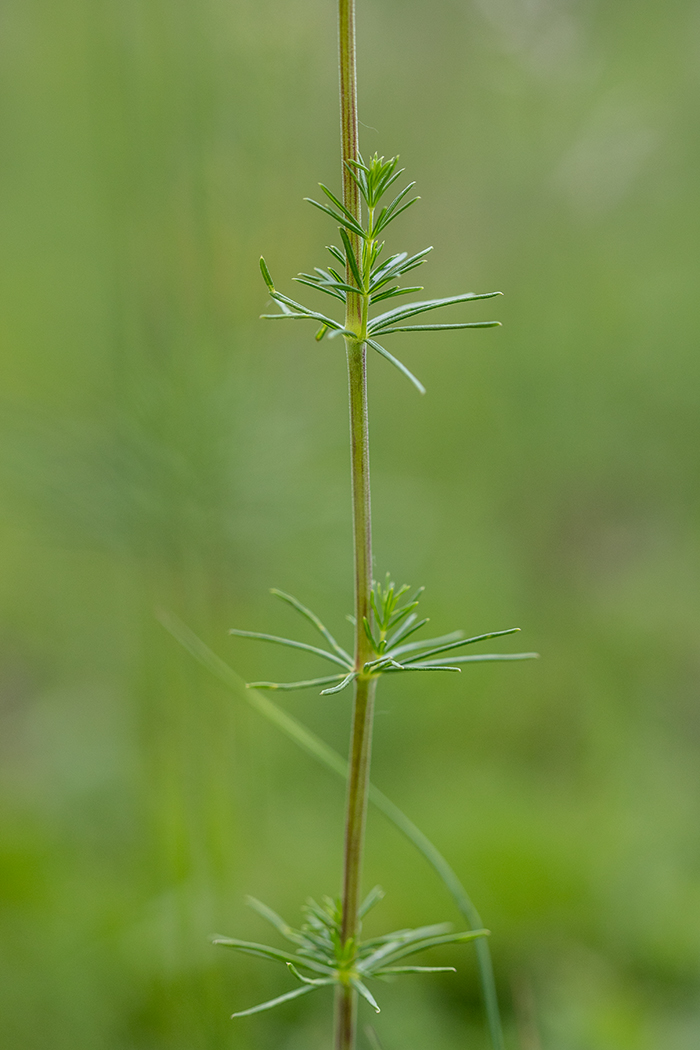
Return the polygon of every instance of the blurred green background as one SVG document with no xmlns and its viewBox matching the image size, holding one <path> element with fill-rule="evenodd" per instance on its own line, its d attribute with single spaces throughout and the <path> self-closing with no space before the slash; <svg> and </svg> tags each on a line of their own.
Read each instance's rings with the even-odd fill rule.
<svg viewBox="0 0 700 1050">
<path fill-rule="evenodd" d="M 304 326 L 267 326 L 257 319 L 266 302 L 256 260 L 262 250 L 282 291 L 294 273 L 321 263 L 334 227 L 301 200 L 322 181 L 339 186 L 334 3 L 314 0 L 4 0 L 0 14 L 2 451 L 0 455 L 2 1013 L 0 1043 L 9 1050 L 320 1050 L 330 1045 L 329 1001 L 320 994 L 261 1017 L 231 1022 L 228 1015 L 293 985 L 279 969 L 213 949 L 212 931 L 264 940 L 263 924 L 243 903 L 251 892 L 294 921 L 305 897 L 339 889 L 343 787 L 198 667 L 154 619 L 155 607 L 171 608 L 247 678 L 319 674 L 318 663 L 228 638 L 227 627 L 295 631 L 293 614 L 267 595 L 272 585 L 294 592 L 340 632 L 352 603 L 345 371 L 339 342 L 316 344 Z M 492 944 L 511 1050 L 690 1050 L 700 1045 L 699 636 L 698 98 L 700 86 L 700 7 L 695 0 L 359 0 L 359 68 L 363 150 L 400 154 L 423 199 L 392 232 L 394 250 L 437 248 L 420 275 L 428 295 L 503 288 L 504 299 L 471 308 L 470 319 L 501 317 L 502 330 L 403 338 L 400 355 L 429 387 L 425 399 L 376 355 L 369 363 L 377 571 L 428 589 L 423 603 L 435 632 L 523 627 L 518 646 L 542 652 L 539 663 L 476 667 L 459 676 L 386 682 L 379 698 L 374 779 L 434 840 L 465 881 L 493 933 Z M 385 1050 L 486 1048 L 472 951 L 443 954 L 460 972 L 386 987 L 376 1028 Z M 382 816 L 371 814 L 365 882 L 388 890 L 367 927 L 377 931 L 457 917 L 442 884 Z M 346 749 L 349 700 L 297 692 L 280 702 L 336 747 Z"/>
</svg>

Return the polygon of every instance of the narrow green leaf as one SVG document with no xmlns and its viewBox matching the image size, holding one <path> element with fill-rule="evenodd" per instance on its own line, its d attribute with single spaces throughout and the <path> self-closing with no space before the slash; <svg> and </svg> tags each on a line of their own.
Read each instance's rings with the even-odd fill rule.
<svg viewBox="0 0 700 1050">
<path fill-rule="evenodd" d="M 382 356 L 386 358 L 391 363 L 409 379 L 421 394 L 426 394 L 425 388 L 422 384 L 405 365 L 387 351 L 382 346 L 372 339 L 367 339 L 367 343 Z"/>
<path fill-rule="evenodd" d="M 351 984 L 362 997 L 372 1006 L 376 1013 L 381 1012 L 379 1007 L 371 992 L 361 980 L 357 978 L 351 978 Z"/>
<path fill-rule="evenodd" d="M 327 245 L 326 247 L 330 254 L 333 255 L 336 260 L 340 262 L 343 267 L 347 266 L 346 265 L 346 260 L 343 254 L 337 246 L 333 245 Z"/>
<path fill-rule="evenodd" d="M 357 673 L 353 671 L 344 678 L 338 685 L 321 690 L 321 695 L 328 695 L 338 693 L 347 687 L 357 677 Z"/>
<path fill-rule="evenodd" d="M 355 292 L 363 290 L 364 285 L 356 257 L 348 235 L 342 227 L 339 231 L 346 251 L 347 263 L 357 284 Z"/>
<path fill-rule="evenodd" d="M 290 691 L 322 685 L 326 685 L 343 679 L 345 675 L 339 674 L 336 675 L 288 683 L 279 683 L 263 681 L 257 682 L 247 683 L 246 687 L 250 689 L 257 689 L 286 691 Z"/>
<path fill-rule="evenodd" d="M 414 664 L 403 665 L 395 662 L 393 666 L 389 666 L 385 669 L 387 673 L 395 671 L 443 671 L 460 673 L 461 668 L 445 664 L 426 665 Z"/>
<path fill-rule="evenodd" d="M 325 293 L 345 303 L 345 295 L 335 288 L 336 286 L 325 284 L 318 281 L 313 281 L 300 277 L 292 278 L 297 282 L 308 286 Z"/>
<path fill-rule="evenodd" d="M 352 658 L 339 644 L 317 615 L 293 596 L 276 588 L 272 588 L 270 593 L 289 605 L 302 615 L 326 640 L 335 651 L 347 664 L 351 666 L 353 662 Z"/>
<path fill-rule="evenodd" d="M 304 985 L 276 998 L 243 1011 L 239 1011 L 231 1015 L 231 1019 L 250 1015 L 270 1009 L 278 1005 L 308 993 L 314 991 L 317 986 L 312 986 L 304 984 Z M 333 983 L 330 979 L 327 983 Z"/>
<path fill-rule="evenodd" d="M 365 634 L 370 642 L 375 653 L 378 652 L 378 644 L 374 637 L 369 621 L 367 617 L 363 617 L 363 626 Z M 376 615 L 376 608 L 375 613 Z"/>
<path fill-rule="evenodd" d="M 292 312 L 287 311 L 279 314 L 261 314 L 260 319 L 274 319 L 272 320 L 283 319 L 306 320 L 313 319 L 311 314 L 292 313 Z"/>
<path fill-rule="evenodd" d="M 340 227 L 349 229 L 364 239 L 367 237 L 366 233 L 359 223 L 341 214 L 338 214 L 331 209 L 320 203 L 309 198 L 304 198 L 304 200 L 310 203 L 333 218 L 338 223 Z"/>
<path fill-rule="evenodd" d="M 424 290 L 424 286 L 420 286 L 400 287 L 396 286 L 393 288 L 370 296 L 370 302 L 373 304 L 377 302 L 402 295 L 415 293 Z"/>
<path fill-rule="evenodd" d="M 238 629 L 229 629 L 228 633 L 238 637 L 244 637 L 256 640 L 265 641 L 310 652 L 320 656 L 343 667 L 344 669 L 348 669 L 348 660 L 320 648 L 301 642 L 270 635 L 264 633 L 247 631 Z"/>
<path fill-rule="evenodd" d="M 455 967 L 448 966 L 444 967 L 412 966 L 396 966 L 374 971 L 373 976 L 379 976 L 393 974 L 416 973 L 457 972 Z"/>
<path fill-rule="evenodd" d="M 287 965 L 289 969 L 295 977 L 306 985 L 322 986 L 335 982 L 331 979 L 327 978 L 308 978 L 302 975 L 292 963 L 288 961 Z"/>
<path fill-rule="evenodd" d="M 286 305 L 296 310 L 307 317 L 316 319 L 325 323 L 330 327 L 340 331 L 344 330 L 344 326 L 338 322 L 316 311 L 311 310 L 307 308 L 276 291 L 270 296 L 282 305 Z"/>
<path fill-rule="evenodd" d="M 504 636 L 519 632 L 521 628 L 515 628 L 502 631 L 489 633 L 448 643 L 408 658 L 404 663 L 410 663 L 418 659 L 425 659 L 439 653 L 482 641 L 492 638 Z"/>
<path fill-rule="evenodd" d="M 346 167 L 350 176 L 358 187 L 363 198 L 367 204 L 371 206 L 370 201 L 366 177 L 364 177 L 364 171 L 359 173 L 353 170 L 346 161 Z"/>
<path fill-rule="evenodd" d="M 384 898 L 385 893 L 381 886 L 376 885 L 369 893 L 361 905 L 359 911 L 359 917 L 362 918 L 378 903 Z"/>
<path fill-rule="evenodd" d="M 412 304 L 392 310 L 373 318 L 368 327 L 371 332 L 377 332 L 396 323 L 425 312 L 449 306 L 493 297 L 503 293 L 497 292 L 491 293 L 467 293 L 457 296 L 431 300 Z"/>
<path fill-rule="evenodd" d="M 498 654 L 488 654 L 450 657 L 450 662 L 463 664 L 468 663 L 514 661 L 534 659 L 538 659 L 540 654 L 532 653 Z M 419 665 L 411 664 L 412 667 L 419 666 L 429 669 L 434 669 L 439 665 L 439 661 L 434 662 L 429 661 Z"/>
<path fill-rule="evenodd" d="M 296 957 L 272 947 L 242 940 L 217 935 L 212 938 L 213 944 L 231 948 L 242 953 L 268 959 L 286 964 L 289 962 L 302 964 L 308 969 L 321 973 L 328 974 L 329 968 L 311 960 L 301 962 Z"/>
<path fill-rule="evenodd" d="M 375 237 L 390 222 L 395 210 L 404 198 L 416 184 L 414 180 L 402 190 L 399 193 L 389 205 L 383 207 L 378 217 L 372 232 Z"/>
<path fill-rule="evenodd" d="M 413 618 L 410 617 L 392 637 L 388 642 L 387 651 L 387 655 L 394 657 L 398 654 L 394 649 L 395 642 L 394 639 L 402 640 L 410 636 L 423 627 L 429 622 L 429 618 L 424 618 L 415 622 L 409 623 Z"/>
<path fill-rule="evenodd" d="M 377 224 L 374 232 L 377 234 L 383 230 L 402 213 L 419 200 L 422 199 L 418 196 L 416 196 L 401 207 L 400 207 L 391 213 L 387 213 L 383 218 L 381 222 Z"/>
<path fill-rule="evenodd" d="M 412 931 L 408 928 L 396 931 L 393 931 L 392 933 L 361 942 L 358 953 L 358 957 L 365 958 L 373 953 L 376 948 L 406 934 Z"/>
<path fill-rule="evenodd" d="M 404 635 L 391 642 L 390 651 L 391 655 L 395 657 L 399 656 L 405 653 L 439 645 L 458 640 L 464 636 L 464 631 L 455 631 L 448 634 L 434 638 L 403 644 L 396 648 L 398 641 L 402 641 L 407 635 Z"/>
<path fill-rule="evenodd" d="M 485 321 L 482 322 L 446 324 L 424 325 L 392 327 L 388 328 L 382 328 L 382 335 L 398 332 L 442 331 L 447 330 L 478 328 L 490 328 L 501 326 L 501 322 L 495 321 Z"/>
<path fill-rule="evenodd" d="M 376 968 L 379 963 L 384 963 L 388 956 L 408 945 L 442 936 L 454 936 L 450 933 L 451 923 L 442 923 L 403 931 L 396 931 L 394 935 L 385 935 L 393 939 L 388 940 L 369 956 L 365 958 L 358 964 L 358 968 L 367 973 Z"/>
<path fill-rule="evenodd" d="M 262 917 L 272 925 L 287 939 L 293 943 L 298 944 L 303 940 L 299 931 L 295 930 L 270 908 L 262 902 L 251 896 L 247 896 L 246 903 Z"/>
<path fill-rule="evenodd" d="M 326 195 L 345 217 L 355 222 L 358 222 L 356 218 L 349 209 L 347 209 L 343 203 L 334 195 L 330 189 L 323 184 L 319 183 L 320 187 Z"/>
<path fill-rule="evenodd" d="M 409 257 L 406 252 L 399 253 L 386 260 L 373 270 L 371 277 L 370 290 L 375 290 L 425 262 L 429 253 L 433 250 L 430 246 Z"/>
<path fill-rule="evenodd" d="M 455 943 L 465 943 L 489 935 L 491 931 L 484 929 L 474 930 L 429 937 L 404 945 L 384 954 L 383 959 L 386 964 L 391 964 L 397 960 L 423 951 L 436 946 Z M 358 969 L 362 966 L 363 972 L 368 972 L 366 968 L 370 959 L 358 965 Z"/>
<path fill-rule="evenodd" d="M 383 180 L 378 188 L 375 203 L 377 203 L 392 184 L 397 181 L 406 169 L 402 168 L 394 172 L 388 180 Z"/>
<path fill-rule="evenodd" d="M 420 602 L 416 601 L 406 605 L 400 609 L 393 615 L 391 617 L 386 627 L 390 629 L 396 626 L 415 610 L 419 603 Z"/>
<path fill-rule="evenodd" d="M 260 260 L 260 267 L 263 278 L 267 286 L 270 291 L 274 291 L 274 284 L 271 275 L 266 263 L 263 257 L 261 255 Z"/>
</svg>

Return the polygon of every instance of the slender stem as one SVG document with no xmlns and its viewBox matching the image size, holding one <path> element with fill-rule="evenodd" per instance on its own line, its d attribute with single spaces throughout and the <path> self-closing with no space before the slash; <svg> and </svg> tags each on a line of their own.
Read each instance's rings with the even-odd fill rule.
<svg viewBox="0 0 700 1050">
<path fill-rule="evenodd" d="M 370 477 L 366 353 L 366 344 L 348 340 L 347 354 L 349 395 L 354 561 L 355 604 L 355 670 L 361 673 L 365 662 L 372 658 L 372 650 L 363 625 L 364 619 L 371 620 L 372 556 Z"/>
<path fill-rule="evenodd" d="M 363 667 L 372 654 L 362 621 L 371 619 L 370 599 L 372 582 L 371 521 L 366 353 L 366 345 L 360 337 L 363 332 L 363 295 L 347 293 L 345 328 L 358 334 L 356 339 L 347 338 L 347 353 L 349 388 L 356 628 L 355 635 L 355 668 L 359 673 L 355 686 L 346 807 L 346 820 L 342 908 L 342 938 L 351 959 L 360 930 L 359 914 L 361 866 L 368 799 L 374 700 L 376 681 L 363 674 Z M 355 56 L 355 0 L 339 0 L 339 43 L 343 203 L 355 218 L 361 219 L 360 193 L 348 171 L 347 162 L 358 160 L 357 88 Z M 335 1027 L 335 1050 L 354 1050 L 358 994 L 349 983 L 338 987 L 336 998 Z M 359 238 L 352 234 L 351 243 L 357 260 L 361 259 Z M 354 285 L 353 275 L 347 266 L 346 283 Z"/>
</svg>

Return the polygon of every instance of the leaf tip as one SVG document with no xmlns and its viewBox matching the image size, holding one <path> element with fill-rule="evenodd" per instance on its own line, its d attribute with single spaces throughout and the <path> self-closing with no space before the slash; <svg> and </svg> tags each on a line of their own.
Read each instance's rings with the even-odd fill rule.
<svg viewBox="0 0 700 1050">
<path fill-rule="evenodd" d="M 263 278 L 268 288 L 271 292 L 274 291 L 274 284 L 269 270 L 263 256 L 260 256 L 260 267 Z"/>
</svg>

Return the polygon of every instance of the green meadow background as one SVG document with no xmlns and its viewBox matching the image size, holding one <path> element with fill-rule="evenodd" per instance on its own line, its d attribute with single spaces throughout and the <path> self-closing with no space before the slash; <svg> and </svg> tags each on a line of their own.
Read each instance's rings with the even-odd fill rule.
<svg viewBox="0 0 700 1050">
<path fill-rule="evenodd" d="M 260 323 L 267 300 L 256 262 L 263 251 L 281 290 L 293 294 L 292 274 L 322 263 L 334 226 L 302 201 L 320 180 L 339 187 L 335 7 L 328 0 L 4 0 L 0 14 L 0 346 L 0 692 L 1 1044 L 9 1050 L 323 1050 L 330 1042 L 330 999 L 325 992 L 265 1015 L 231 1022 L 228 1015 L 294 986 L 288 973 L 211 947 L 212 932 L 267 940 L 264 923 L 244 905 L 251 892 L 294 921 L 306 896 L 339 891 L 343 786 L 195 663 L 154 618 L 158 607 L 174 611 L 246 679 L 320 674 L 316 661 L 228 637 L 229 626 L 286 633 L 305 629 L 267 590 L 274 585 L 298 595 L 347 640 L 352 596 L 345 371 L 340 341 L 314 343 L 311 328 Z M 504 298 L 471 307 L 469 319 L 501 318 L 500 330 L 405 336 L 391 345 L 429 388 L 425 398 L 375 354 L 370 363 L 376 571 L 427 589 L 423 604 L 435 633 L 523 628 L 514 648 L 539 650 L 540 662 L 472 667 L 459 676 L 398 678 L 381 685 L 373 779 L 431 837 L 457 869 L 489 925 L 510 1050 L 695 1050 L 700 1044 L 699 551 L 700 357 L 698 353 L 700 6 L 691 0 L 358 0 L 362 150 L 400 155 L 423 200 L 389 231 L 394 250 L 436 248 L 420 275 L 428 296 L 503 289 Z M 383 1013 L 373 1021 L 384 1050 L 487 1050 L 472 951 L 469 947 L 426 958 L 459 971 L 379 988 Z M 371 813 L 364 881 L 388 891 L 366 926 L 373 932 L 460 917 L 433 872 L 380 814 Z M 346 749 L 349 697 L 287 694 L 279 702 L 337 748 Z"/>
</svg>

